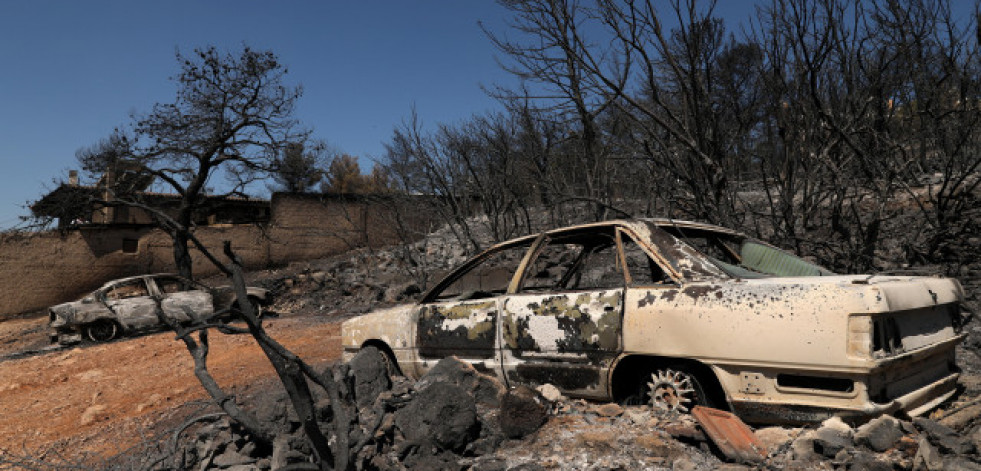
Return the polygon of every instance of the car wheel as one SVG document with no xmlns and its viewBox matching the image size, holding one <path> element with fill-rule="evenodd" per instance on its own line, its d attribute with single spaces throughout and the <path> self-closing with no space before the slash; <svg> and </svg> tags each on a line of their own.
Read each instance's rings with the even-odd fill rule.
<svg viewBox="0 0 981 471">
<path fill-rule="evenodd" d="M 661 368 L 653 372 L 646 388 L 648 403 L 653 409 L 662 411 L 688 413 L 694 406 L 699 405 L 712 407 L 711 402 L 708 398 L 702 385 L 694 374 L 679 368 Z"/>
<path fill-rule="evenodd" d="M 263 315 L 263 311 L 262 306 L 259 301 L 259 300 L 251 296 L 248 300 L 250 304 L 257 319 L 262 319 Z"/>
<path fill-rule="evenodd" d="M 108 320 L 101 320 L 90 324 L 85 327 L 85 333 L 86 337 L 95 342 L 106 342 L 116 338 L 118 331 L 118 327 L 116 323 Z"/>
</svg>

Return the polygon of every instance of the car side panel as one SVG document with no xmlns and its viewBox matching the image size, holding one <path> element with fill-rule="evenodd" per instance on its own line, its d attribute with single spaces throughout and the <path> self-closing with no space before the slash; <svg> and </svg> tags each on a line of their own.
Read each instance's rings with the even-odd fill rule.
<svg viewBox="0 0 981 471">
<path fill-rule="evenodd" d="M 149 296 L 141 296 L 123 299 L 106 301 L 106 305 L 114 313 L 117 320 L 125 329 L 129 330 L 142 329 L 154 326 L 159 325 L 157 314 L 159 307 L 156 299 Z"/>
<path fill-rule="evenodd" d="M 567 394 L 579 396 L 605 398 L 608 392 L 608 371 L 621 349 L 623 289 L 600 290 L 543 295 L 538 293 L 507 296 L 502 324 L 503 367 L 509 385 L 523 384 L 536 385 L 551 383 Z"/>
<path fill-rule="evenodd" d="M 189 321 L 191 318 L 188 313 L 192 313 L 196 318 L 204 318 L 214 313 L 212 298 L 211 294 L 205 291 L 198 290 L 180 292 L 165 295 L 161 301 L 161 309 L 165 315 L 180 322 Z"/>
</svg>

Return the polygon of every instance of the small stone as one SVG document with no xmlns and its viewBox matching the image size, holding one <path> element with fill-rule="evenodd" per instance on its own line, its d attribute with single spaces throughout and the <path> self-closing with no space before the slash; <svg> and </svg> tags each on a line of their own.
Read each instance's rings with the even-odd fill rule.
<svg viewBox="0 0 981 471">
<path fill-rule="evenodd" d="M 849 463 L 847 469 L 850 471 L 892 471 L 894 469 L 894 463 L 881 459 L 871 453 L 863 451 L 858 451 L 848 459 Z"/>
<path fill-rule="evenodd" d="M 883 452 L 895 446 L 895 445 L 904 434 L 899 421 L 893 417 L 887 416 L 883 416 L 872 420 L 858 428 L 854 437 L 856 445 L 864 446 L 876 452 Z"/>
<path fill-rule="evenodd" d="M 605 417 L 615 417 L 623 414 L 624 410 L 622 407 L 615 403 L 608 403 L 597 406 L 593 410 L 593 412 L 600 416 Z"/>
<path fill-rule="evenodd" d="M 791 443 L 792 439 L 791 430 L 783 427 L 767 427 L 765 428 L 759 429 L 754 432 L 757 438 L 762 442 L 765 447 L 771 454 Z"/>
<path fill-rule="evenodd" d="M 254 459 L 232 450 L 226 450 L 225 452 L 217 456 L 213 461 L 213 465 L 223 468 L 238 465 L 242 465 L 254 463 Z"/>
<path fill-rule="evenodd" d="M 91 424 L 105 417 L 106 406 L 101 404 L 97 404 L 89 407 L 84 411 L 81 417 L 80 424 L 84 426 Z"/>
<path fill-rule="evenodd" d="M 943 469 L 944 465 L 942 457 L 937 449 L 933 447 L 925 437 L 921 437 L 918 443 L 919 447 L 913 461 L 913 471 L 939 471 Z"/>
<path fill-rule="evenodd" d="M 795 460 L 802 461 L 812 461 L 820 459 L 821 457 L 815 450 L 815 431 L 811 430 L 806 432 L 793 441 L 791 444 L 792 455 Z"/>
<path fill-rule="evenodd" d="M 547 400 L 551 402 L 556 402 L 566 399 L 561 393 L 558 388 L 551 384 L 543 384 L 535 389 Z"/>
<path fill-rule="evenodd" d="M 813 443 L 815 452 L 816 452 L 828 458 L 833 458 L 841 451 L 849 448 L 853 446 L 852 438 L 853 432 L 852 428 L 837 417 L 833 417 L 824 421 L 821 426 L 815 431 Z"/>
<path fill-rule="evenodd" d="M 630 407 L 624 409 L 624 416 L 628 418 L 634 425 L 646 425 L 650 423 L 652 419 L 651 409 L 645 407 L 643 408 Z"/>
<path fill-rule="evenodd" d="M 688 457 L 678 457 L 672 465 L 672 471 L 694 471 L 698 469 L 697 464 Z"/>
</svg>

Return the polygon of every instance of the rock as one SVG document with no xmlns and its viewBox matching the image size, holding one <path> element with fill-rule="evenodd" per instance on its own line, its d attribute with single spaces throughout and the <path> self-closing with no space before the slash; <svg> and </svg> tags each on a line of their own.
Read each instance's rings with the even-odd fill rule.
<svg viewBox="0 0 981 471">
<path fill-rule="evenodd" d="M 101 404 L 97 404 L 89 407 L 82 414 L 80 421 L 80 425 L 84 426 L 89 425 L 105 417 L 106 406 Z"/>
<path fill-rule="evenodd" d="M 270 469 L 279 469 L 284 467 L 288 464 L 289 440 L 289 436 L 285 434 L 280 434 L 274 437 L 272 445 L 273 450 L 270 460 Z"/>
<path fill-rule="evenodd" d="M 634 425 L 648 425 L 652 420 L 652 415 L 650 407 L 629 407 L 624 409 L 624 416 L 628 418 Z"/>
<path fill-rule="evenodd" d="M 453 384 L 461 387 L 473 395 L 477 403 L 498 408 L 501 404 L 501 399 L 507 391 L 506 387 L 498 380 L 488 375 L 481 373 L 470 364 L 459 360 L 454 355 L 441 360 L 428 372 L 416 382 L 415 388 L 420 391 L 429 385 L 438 382 Z"/>
<path fill-rule="evenodd" d="M 846 423 L 840 418 L 835 416 L 825 420 L 821 424 L 820 428 L 829 428 L 837 430 L 851 437 L 854 431 L 851 426 Z"/>
<path fill-rule="evenodd" d="M 931 443 L 936 446 L 942 451 L 949 453 L 962 454 L 968 454 L 974 452 L 974 446 L 971 441 L 960 436 L 952 429 L 932 420 L 922 417 L 918 417 L 913 420 L 914 425 L 920 430 L 924 432 Z"/>
<path fill-rule="evenodd" d="M 673 462 L 672 467 L 672 471 L 694 471 L 698 469 L 697 465 L 694 461 L 687 457 L 679 457 Z"/>
<path fill-rule="evenodd" d="M 938 450 L 931 445 L 929 441 L 925 437 L 921 437 L 918 443 L 919 447 L 913 461 L 913 471 L 939 471 L 944 469 L 944 462 Z"/>
<path fill-rule="evenodd" d="M 783 427 L 768 427 L 759 429 L 754 432 L 757 437 L 763 444 L 768 452 L 772 454 L 791 443 L 792 439 L 791 430 Z"/>
<path fill-rule="evenodd" d="M 551 402 L 558 402 L 565 399 L 565 398 L 561 393 L 558 388 L 551 384 L 544 384 L 537 387 L 536 390 L 547 400 Z"/>
<path fill-rule="evenodd" d="M 854 436 L 855 445 L 864 446 L 876 452 L 883 452 L 895 446 L 895 445 L 904 434 L 901 427 L 900 421 L 890 416 L 881 416 L 859 427 Z"/>
<path fill-rule="evenodd" d="M 820 428 L 815 431 L 813 443 L 815 452 L 828 458 L 834 458 L 839 452 L 853 447 L 852 437 L 853 433 L 852 428 L 836 417 L 833 417 L 823 422 Z"/>
<path fill-rule="evenodd" d="M 853 444 L 850 438 L 839 430 L 828 428 L 821 428 L 816 431 L 813 441 L 813 445 L 815 452 L 828 458 L 834 458 L 838 453 L 851 447 Z"/>
<path fill-rule="evenodd" d="M 349 374 L 354 377 L 354 389 L 355 401 L 358 407 L 364 407 L 372 405 L 379 394 L 390 389 L 392 385 L 385 354 L 375 347 L 370 346 L 360 350 L 349 363 L 350 368 Z"/>
<path fill-rule="evenodd" d="M 624 410 L 622 407 L 615 403 L 607 403 L 596 406 L 592 410 L 592 412 L 600 416 L 607 417 L 615 417 L 623 414 Z"/>
<path fill-rule="evenodd" d="M 395 425 L 407 440 L 418 443 L 432 443 L 443 449 L 454 450 L 461 450 L 477 436 L 479 429 L 474 398 L 458 385 L 436 382 L 422 390 L 404 407 L 395 412 Z"/>
<path fill-rule="evenodd" d="M 810 430 L 801 435 L 791 443 L 792 458 L 799 461 L 812 461 L 821 459 L 821 455 L 815 451 L 815 441 L 816 431 Z"/>
<path fill-rule="evenodd" d="M 863 451 L 859 451 L 849 457 L 849 463 L 847 469 L 850 471 L 890 471 L 894 470 L 894 463 L 881 459 L 874 454 Z"/>
<path fill-rule="evenodd" d="M 212 464 L 218 467 L 223 468 L 238 465 L 242 465 L 254 463 L 255 459 L 227 448 L 223 453 L 215 457 Z"/>
<path fill-rule="evenodd" d="M 512 438 L 521 438 L 536 431 L 547 421 L 548 415 L 547 401 L 535 390 L 524 386 L 520 386 L 507 392 L 501 402 L 501 408 L 499 418 L 500 427 L 505 436 Z"/>
</svg>

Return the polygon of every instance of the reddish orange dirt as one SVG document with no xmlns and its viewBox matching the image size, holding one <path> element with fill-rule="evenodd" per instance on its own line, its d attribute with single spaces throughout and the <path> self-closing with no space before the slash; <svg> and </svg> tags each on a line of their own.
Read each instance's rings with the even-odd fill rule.
<svg viewBox="0 0 981 471">
<path fill-rule="evenodd" d="M 193 400 L 206 403 L 209 398 L 193 373 L 193 361 L 183 344 L 170 331 L 116 342 L 57 351 L 32 357 L 0 361 L 0 457 L 4 452 L 37 456 L 52 453 L 62 456 L 111 456 L 136 445 L 157 425 L 164 422 L 180 423 L 185 417 L 177 410 Z M 225 335 L 212 331 L 210 337 L 209 370 L 226 392 L 243 393 L 250 385 L 267 382 L 274 377 L 274 369 L 249 335 Z M 337 360 L 340 355 L 339 323 L 305 316 L 272 319 L 264 323 L 270 335 L 315 367 Z M 0 339 L 17 331 L 32 336 L 43 335 L 47 318 L 0 323 Z M 3 345 L 0 353 L 11 353 L 10 345 Z"/>
</svg>

